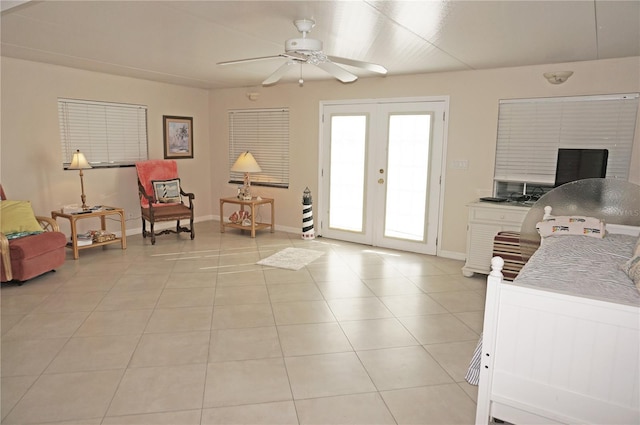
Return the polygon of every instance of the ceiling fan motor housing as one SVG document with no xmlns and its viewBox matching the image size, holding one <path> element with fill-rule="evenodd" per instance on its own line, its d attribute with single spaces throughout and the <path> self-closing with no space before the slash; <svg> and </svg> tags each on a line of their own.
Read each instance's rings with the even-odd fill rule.
<svg viewBox="0 0 640 425">
<path fill-rule="evenodd" d="M 322 41 L 316 39 L 308 38 L 293 38 L 295 39 L 290 39 L 285 42 L 285 52 L 308 52 L 321 51 L 323 46 Z"/>
</svg>

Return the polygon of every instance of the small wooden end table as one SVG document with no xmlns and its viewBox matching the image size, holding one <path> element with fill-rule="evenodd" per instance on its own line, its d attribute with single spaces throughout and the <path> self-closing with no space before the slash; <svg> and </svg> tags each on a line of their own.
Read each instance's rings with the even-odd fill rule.
<svg viewBox="0 0 640 425">
<path fill-rule="evenodd" d="M 259 199 L 254 197 L 250 200 L 244 200 L 236 198 L 220 198 L 220 227 L 221 233 L 225 233 L 225 228 L 228 227 L 244 230 L 251 230 L 251 238 L 255 238 L 256 230 L 258 230 L 270 227 L 270 231 L 272 234 L 275 230 L 274 226 L 275 218 L 274 198 L 261 198 Z M 240 211 L 244 211 L 247 205 L 250 209 L 250 217 L 251 225 L 245 226 L 240 223 L 225 222 L 224 205 L 225 203 L 230 204 L 240 205 Z M 256 206 L 270 204 L 271 208 L 271 223 L 260 222 L 256 222 Z"/>
<path fill-rule="evenodd" d="M 58 217 L 70 220 L 71 234 L 71 243 L 67 246 L 73 250 L 73 255 L 76 260 L 79 258 L 79 250 L 103 246 L 116 243 L 121 243 L 122 250 L 126 249 L 126 238 L 125 215 L 124 209 L 115 207 L 103 206 L 99 209 L 95 210 L 88 210 L 87 212 L 71 213 L 65 213 L 58 211 L 51 211 L 52 218 L 57 219 Z M 78 246 L 78 242 L 76 222 L 81 219 L 94 218 L 100 218 L 101 230 L 106 230 L 106 222 L 105 218 L 110 215 L 114 215 L 118 216 L 121 224 L 121 236 L 114 239 L 101 242 L 93 242 L 88 245 Z"/>
</svg>

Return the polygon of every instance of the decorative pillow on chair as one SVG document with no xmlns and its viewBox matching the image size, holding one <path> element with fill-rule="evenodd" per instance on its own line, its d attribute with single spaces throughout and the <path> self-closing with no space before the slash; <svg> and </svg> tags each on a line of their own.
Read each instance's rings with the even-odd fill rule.
<svg viewBox="0 0 640 425">
<path fill-rule="evenodd" d="M 22 201 L 2 200 L 0 203 L 0 231 L 6 235 L 16 234 L 20 233 L 25 234 L 40 233 L 44 230 L 36 219 L 30 201 Z"/>
<path fill-rule="evenodd" d="M 166 180 L 152 180 L 152 184 L 155 198 L 157 202 L 162 203 L 180 203 L 182 199 L 180 193 L 180 181 L 179 177 L 174 179 Z"/>
</svg>

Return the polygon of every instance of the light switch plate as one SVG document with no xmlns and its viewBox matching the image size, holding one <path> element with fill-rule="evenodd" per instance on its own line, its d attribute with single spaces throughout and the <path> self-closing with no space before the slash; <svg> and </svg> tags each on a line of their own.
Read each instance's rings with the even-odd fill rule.
<svg viewBox="0 0 640 425">
<path fill-rule="evenodd" d="M 452 160 L 451 165 L 453 169 L 468 169 L 468 160 L 466 159 L 458 159 L 456 160 Z"/>
</svg>

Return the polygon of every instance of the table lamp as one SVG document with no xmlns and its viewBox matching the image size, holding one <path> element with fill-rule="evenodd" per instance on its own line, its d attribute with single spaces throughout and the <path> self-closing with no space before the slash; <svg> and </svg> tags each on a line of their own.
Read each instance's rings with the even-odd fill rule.
<svg viewBox="0 0 640 425">
<path fill-rule="evenodd" d="M 249 151 L 241 153 L 231 168 L 231 171 L 238 172 L 244 172 L 244 184 L 242 192 L 242 198 L 245 200 L 251 200 L 250 183 L 249 172 L 260 172 L 261 168 L 260 167 L 253 156 Z"/>
<path fill-rule="evenodd" d="M 79 170 L 79 172 L 81 183 L 81 191 L 82 209 L 87 211 L 89 208 L 86 204 L 86 197 L 84 192 L 83 175 L 83 170 L 92 168 L 83 153 L 81 153 L 79 149 L 73 155 L 71 163 L 67 169 L 70 170 Z"/>
</svg>

